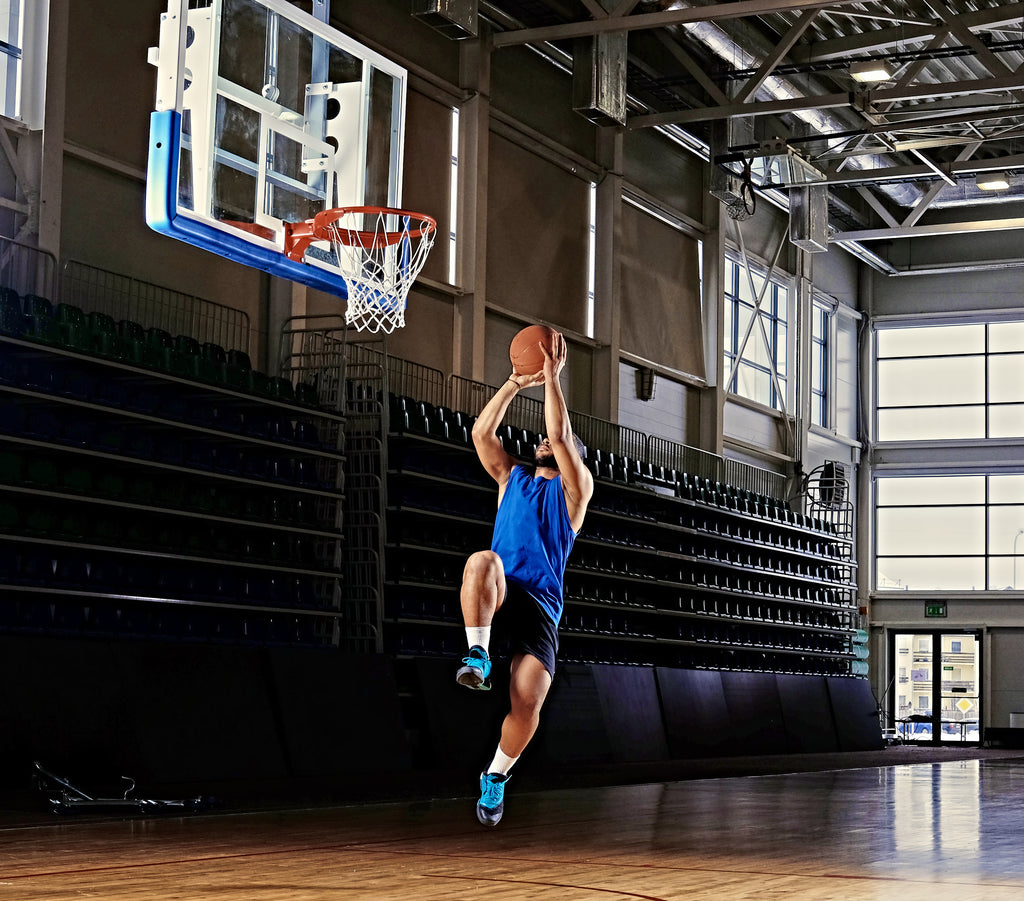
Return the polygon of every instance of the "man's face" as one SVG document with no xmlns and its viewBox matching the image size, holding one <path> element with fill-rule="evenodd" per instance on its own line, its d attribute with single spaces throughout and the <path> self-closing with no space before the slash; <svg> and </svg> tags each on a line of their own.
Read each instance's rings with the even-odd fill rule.
<svg viewBox="0 0 1024 901">
<path fill-rule="evenodd" d="M 558 464 L 554 456 L 550 443 L 545 436 L 539 444 L 535 453 L 535 465 L 538 467 L 543 467 L 556 470 L 558 469 Z"/>
</svg>

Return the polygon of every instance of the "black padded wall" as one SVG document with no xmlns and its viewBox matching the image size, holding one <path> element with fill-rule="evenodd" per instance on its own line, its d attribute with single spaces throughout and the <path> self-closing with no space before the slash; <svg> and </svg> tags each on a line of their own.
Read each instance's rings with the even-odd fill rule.
<svg viewBox="0 0 1024 901">
<path fill-rule="evenodd" d="M 720 671 L 701 671 L 659 668 L 656 672 L 670 753 L 673 758 L 713 757 L 736 752 L 732 734 L 732 726 Z"/>
<path fill-rule="evenodd" d="M 168 643 L 118 642 L 110 645 L 115 664 L 116 676 L 127 715 L 135 730 L 138 749 L 137 777 L 160 783 L 282 779 L 288 774 L 261 669 L 265 662 L 259 649 L 230 646 Z"/>
<path fill-rule="evenodd" d="M 543 710 L 537 740 L 544 758 L 558 764 L 581 764 L 606 763 L 612 761 L 612 748 L 609 736 L 610 731 L 603 715 L 601 694 L 594 675 L 594 667 L 582 664 L 568 664 L 559 668 Z"/>
<path fill-rule="evenodd" d="M 455 683 L 455 672 L 460 662 L 454 658 L 450 660 L 422 658 L 415 661 L 415 684 L 412 689 L 418 696 L 420 709 L 409 711 L 407 715 L 418 717 L 421 730 L 426 733 L 427 746 L 423 748 L 417 762 L 423 768 L 451 769 L 482 768 L 491 760 L 498 741 L 500 726 L 508 707 L 507 668 L 503 674 L 496 668 L 492 678 L 493 689 L 489 691 L 469 691 Z"/>
<path fill-rule="evenodd" d="M 737 672 L 723 672 L 721 676 L 731 726 L 730 730 L 737 753 L 756 755 L 768 755 L 788 752 L 789 748 L 784 718 L 774 674 Z"/>
<path fill-rule="evenodd" d="M 323 651 L 310 652 L 293 648 L 271 648 L 269 652 L 269 667 L 267 674 L 274 713 L 290 773 L 298 777 L 332 777 L 350 773 L 403 771 L 410 767 L 409 747 L 404 740 L 397 684 L 390 660 L 380 655 L 344 655 Z"/>
<path fill-rule="evenodd" d="M 618 763 L 660 761 L 668 759 L 669 751 L 654 668 L 605 665 L 594 665 L 592 668 L 613 758 Z"/>
<path fill-rule="evenodd" d="M 27 788 L 34 760 L 83 787 L 96 780 L 116 785 L 121 775 L 132 776 L 140 786 L 186 784 L 194 786 L 263 783 L 408 770 L 411 762 L 390 658 L 347 656 L 332 651 L 169 642 L 77 640 L 0 635 L 0 786 Z"/>
<path fill-rule="evenodd" d="M 786 674 L 777 674 L 776 679 L 789 750 L 794 753 L 826 753 L 840 750 L 828 687 L 824 679 L 810 679 L 801 676 Z"/>
<path fill-rule="evenodd" d="M 468 692 L 453 681 L 458 660 L 407 659 L 413 679 L 399 686 L 394 658 L 381 655 L 344 655 L 333 651 L 134 641 L 111 642 L 0 635 L 0 786 L 27 788 L 33 760 L 83 786 L 96 779 L 116 785 L 120 775 L 131 775 L 142 786 L 188 785 L 203 793 L 208 785 L 358 780 L 361 774 L 479 770 L 493 754 L 508 705 L 508 668 L 496 667 L 492 692 Z M 682 759 L 876 749 L 882 746 L 873 696 L 866 680 L 570 663 L 559 670 L 542 717 L 542 725 L 523 762 L 525 769 L 603 767 L 614 782 L 614 766 Z"/>
<path fill-rule="evenodd" d="M 106 643 L 42 637 L 0 635 L 0 785 L 10 787 L 28 786 L 32 762 L 37 760 L 52 770 L 66 775 L 72 770 L 92 779 L 110 771 L 118 775 L 129 772 L 140 759 L 133 712 L 126 701 L 115 658 Z"/>
<path fill-rule="evenodd" d="M 866 680 L 852 679 L 827 678 L 827 685 L 833 713 L 840 751 L 871 750 L 882 747 L 877 703 Z"/>
</svg>

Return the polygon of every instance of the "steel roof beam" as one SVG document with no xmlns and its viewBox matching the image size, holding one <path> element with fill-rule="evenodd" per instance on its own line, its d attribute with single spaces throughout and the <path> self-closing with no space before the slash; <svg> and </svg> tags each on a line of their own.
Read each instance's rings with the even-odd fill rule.
<svg viewBox="0 0 1024 901">
<path fill-rule="evenodd" d="M 744 84 L 735 97 L 736 102 L 745 102 L 750 101 L 779 63 L 820 13 L 817 8 L 803 11 L 784 36 L 777 43 L 770 54 L 763 60 L 757 72 Z"/>
<path fill-rule="evenodd" d="M 616 16 L 557 25 L 507 31 L 493 35 L 492 43 L 495 48 L 589 36 L 601 33 L 638 31 L 696 22 L 753 17 L 774 13 L 810 9 L 836 8 L 848 4 L 859 3 L 863 0 L 738 0 L 728 3 L 715 3 L 708 6 L 692 7 L 636 15 Z"/>
<path fill-rule="evenodd" d="M 632 117 L 626 123 L 630 130 L 661 125 L 690 123 L 730 118 L 737 116 L 757 116 L 795 112 L 803 110 L 845 107 L 868 109 L 872 106 L 896 101 L 943 97 L 967 96 L 981 92 L 1024 88 L 1024 72 L 1016 72 L 1010 75 L 992 78 L 965 80 L 954 82 L 882 89 L 861 94 L 850 92 L 811 96 L 786 100 L 723 105 L 714 107 L 648 114 Z"/>
<path fill-rule="evenodd" d="M 1024 229 L 1024 217 L 998 220 L 981 220 L 939 223 L 892 228 L 862 229 L 836 233 L 829 238 L 830 242 L 845 241 L 880 240 L 884 239 L 950 235 Z"/>
<path fill-rule="evenodd" d="M 792 62 L 805 63 L 823 61 L 847 56 L 853 53 L 881 52 L 903 44 L 925 41 L 941 28 L 937 21 L 934 26 L 929 27 L 909 24 L 869 31 L 863 33 L 794 48 L 790 55 Z M 1012 3 L 956 16 L 956 20 L 967 29 L 988 29 L 1019 25 L 1024 15 L 1024 3 Z"/>
</svg>

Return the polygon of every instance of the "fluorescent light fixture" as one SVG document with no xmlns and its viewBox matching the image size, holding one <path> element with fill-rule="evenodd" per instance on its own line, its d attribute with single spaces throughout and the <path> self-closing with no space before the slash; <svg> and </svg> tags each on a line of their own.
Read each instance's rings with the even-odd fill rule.
<svg viewBox="0 0 1024 901">
<path fill-rule="evenodd" d="M 1001 172 L 978 173 L 975 178 L 976 187 L 981 190 L 990 191 L 997 191 L 1006 190 L 1010 187 L 1008 174 Z"/>
<path fill-rule="evenodd" d="M 864 83 L 874 83 L 887 81 L 892 78 L 894 71 L 889 63 L 884 60 L 866 60 L 852 62 L 849 69 L 850 76 L 856 81 Z"/>
</svg>

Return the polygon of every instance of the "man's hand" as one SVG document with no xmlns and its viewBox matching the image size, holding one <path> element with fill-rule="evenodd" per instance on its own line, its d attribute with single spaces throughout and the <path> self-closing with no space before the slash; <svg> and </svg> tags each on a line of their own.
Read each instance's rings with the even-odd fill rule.
<svg viewBox="0 0 1024 901">
<path fill-rule="evenodd" d="M 557 380 L 560 373 L 564 367 L 567 355 L 567 345 L 563 335 L 559 332 L 555 332 L 553 347 L 549 348 L 543 344 L 540 345 L 545 357 L 544 368 L 542 372 L 543 380 Z"/>
<path fill-rule="evenodd" d="M 519 374 L 514 372 L 509 376 L 509 380 L 516 384 L 520 389 L 532 387 L 542 384 L 545 380 L 545 375 L 543 369 L 542 371 L 531 375 L 527 375 Z"/>
</svg>

